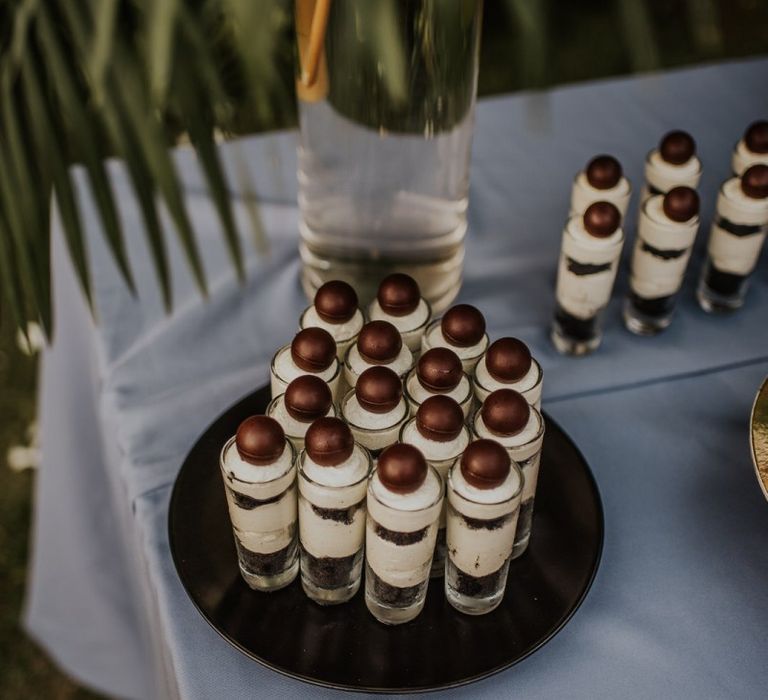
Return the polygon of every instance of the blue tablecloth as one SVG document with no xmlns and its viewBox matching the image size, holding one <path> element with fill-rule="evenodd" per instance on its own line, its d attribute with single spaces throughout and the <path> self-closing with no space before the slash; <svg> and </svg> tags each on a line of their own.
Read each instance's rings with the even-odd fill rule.
<svg viewBox="0 0 768 700">
<path fill-rule="evenodd" d="M 457 697 L 765 697 L 765 642 L 768 623 L 768 508 L 753 478 L 748 449 L 748 412 L 754 393 L 768 370 L 768 260 L 764 254 L 744 308 L 730 317 L 707 317 L 692 296 L 719 182 L 729 175 L 731 148 L 748 122 L 768 114 L 768 60 L 761 59 L 485 100 L 477 107 L 465 279 L 460 298 L 484 310 L 492 336 L 515 334 L 526 340 L 545 369 L 544 407 L 573 436 L 593 468 L 604 499 L 607 529 L 603 561 L 590 596 L 569 625 L 547 646 L 513 669 L 450 695 Z M 27 627 L 65 667 L 88 683 L 117 695 L 136 697 L 282 697 L 335 695 L 289 680 L 250 661 L 222 641 L 192 607 L 171 565 L 166 524 L 170 486 L 186 453 L 206 425 L 237 398 L 267 381 L 272 350 L 290 338 L 305 302 L 298 283 L 295 133 L 287 132 L 226 144 L 221 150 L 232 173 L 246 163 L 254 183 L 270 249 L 260 254 L 247 236 L 248 280 L 243 288 L 235 281 L 193 153 L 182 150 L 175 155 L 210 280 L 210 300 L 204 303 L 195 289 L 165 215 L 174 276 L 175 314 L 165 316 L 149 260 L 138 210 L 122 166 L 110 164 L 139 290 L 138 299 L 127 293 L 103 244 L 89 189 L 80 187 L 100 325 L 91 324 L 78 293 L 55 219 L 54 252 L 58 336 L 44 357 L 41 408 L 43 461 L 37 491 L 33 568 L 26 615 Z M 636 338 L 623 329 L 619 310 L 627 279 L 623 270 L 608 313 L 604 344 L 595 355 L 580 359 L 558 357 L 548 340 L 558 248 L 574 173 L 596 152 L 615 153 L 638 191 L 645 153 L 671 128 L 685 128 L 695 136 L 705 171 L 701 185 L 704 222 L 673 327 L 657 338 Z M 240 189 L 232 193 L 239 222 L 249 231 L 248 196 Z M 630 239 L 634 232 L 635 206 L 627 214 Z"/>
</svg>

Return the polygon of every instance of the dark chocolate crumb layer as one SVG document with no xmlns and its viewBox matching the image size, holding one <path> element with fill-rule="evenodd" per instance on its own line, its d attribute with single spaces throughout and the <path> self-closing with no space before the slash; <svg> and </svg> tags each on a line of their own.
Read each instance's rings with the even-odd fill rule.
<svg viewBox="0 0 768 700">
<path fill-rule="evenodd" d="M 644 298 L 633 292 L 630 295 L 631 302 L 634 308 L 640 313 L 646 316 L 653 317 L 661 317 L 666 316 L 673 311 L 675 300 L 675 295 L 653 298 Z"/>
<path fill-rule="evenodd" d="M 459 594 L 470 597 L 484 598 L 489 597 L 498 592 L 503 574 L 506 570 L 504 565 L 494 572 L 483 576 L 474 576 L 463 571 L 450 562 L 455 575 L 451 584 Z"/>
<path fill-rule="evenodd" d="M 310 503 L 313 512 L 318 516 L 323 519 L 341 523 L 348 525 L 352 524 L 355 515 L 358 510 L 364 507 L 365 503 L 365 498 L 360 501 L 347 508 L 341 509 L 323 508 Z"/>
<path fill-rule="evenodd" d="M 302 568 L 305 575 L 317 586 L 321 588 L 332 589 L 343 587 L 350 583 L 355 565 L 360 566 L 362 560 L 361 551 L 345 557 L 315 557 L 302 547 Z"/>
<path fill-rule="evenodd" d="M 294 523 L 291 527 L 292 541 L 284 548 L 275 552 L 266 554 L 253 552 L 244 547 L 236 537 L 236 544 L 239 559 L 243 567 L 250 573 L 260 576 L 274 576 L 283 572 L 296 558 L 298 549 L 296 539 L 296 527 Z"/>
<path fill-rule="evenodd" d="M 274 503 L 279 502 L 290 489 L 290 487 L 281 493 L 267 499 L 256 499 L 238 492 L 231 488 L 227 487 L 236 505 L 241 508 L 247 510 L 252 510 L 256 508 Z"/>
<path fill-rule="evenodd" d="M 398 532 L 386 528 L 375 522 L 375 534 L 382 539 L 386 541 L 391 542 L 397 545 L 404 546 L 417 543 L 424 539 L 427 535 L 429 527 L 424 528 L 413 532 Z"/>
<path fill-rule="evenodd" d="M 595 317 L 588 319 L 580 319 L 570 314 L 558 305 L 555 314 L 555 318 L 563 334 L 576 340 L 588 341 L 594 338 L 598 335 L 598 330 L 597 321 Z"/>
<path fill-rule="evenodd" d="M 424 589 L 428 582 L 428 578 L 423 582 L 414 586 L 404 587 L 397 587 L 389 584 L 379 578 L 370 567 L 367 567 L 366 576 L 372 577 L 373 585 L 373 590 L 378 602 L 384 605 L 399 608 L 405 608 L 415 604 L 423 593 Z"/>
<path fill-rule="evenodd" d="M 486 529 L 490 531 L 498 529 L 502 527 L 514 516 L 514 512 L 492 519 L 481 519 L 468 517 L 461 513 L 459 513 L 453 509 L 453 512 L 456 516 L 461 518 L 469 529 L 476 530 Z"/>
<path fill-rule="evenodd" d="M 745 278 L 745 276 L 720 271 L 710 262 L 709 268 L 706 277 L 706 285 L 713 291 L 724 296 L 732 296 L 738 294 Z"/>
</svg>

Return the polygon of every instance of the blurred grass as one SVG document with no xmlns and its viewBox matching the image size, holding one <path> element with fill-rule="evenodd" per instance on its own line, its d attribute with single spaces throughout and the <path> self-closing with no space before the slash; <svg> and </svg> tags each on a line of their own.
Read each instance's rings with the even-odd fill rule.
<svg viewBox="0 0 768 700">
<path fill-rule="evenodd" d="M 744 56 L 768 52 L 768 3 L 763 0 L 654 0 L 639 4 L 636 0 L 581 0 L 576 4 L 553 0 L 488 0 L 485 4 L 479 83 L 479 92 L 484 95 L 587 80 L 634 72 Z M 10 318 L 0 321 L 0 699 L 33 698 L 67 699 L 96 697 L 63 676 L 22 632 L 19 622 L 25 584 L 34 473 L 13 473 L 5 462 L 9 446 L 24 443 L 35 412 L 36 361 L 18 351 Z M 243 128 L 254 127 L 254 120 L 243 114 Z M 285 126 L 293 118 L 289 113 L 277 126 Z M 279 69 L 285 75 L 291 73 L 284 66 Z"/>
</svg>

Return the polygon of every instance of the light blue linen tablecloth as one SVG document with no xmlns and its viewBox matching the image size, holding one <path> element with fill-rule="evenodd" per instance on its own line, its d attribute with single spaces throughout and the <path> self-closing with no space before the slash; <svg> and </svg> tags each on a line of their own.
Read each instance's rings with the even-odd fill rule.
<svg viewBox="0 0 768 700">
<path fill-rule="evenodd" d="M 729 174 L 730 150 L 748 122 L 768 114 L 768 60 L 761 59 L 485 100 L 477 107 L 465 279 L 459 300 L 476 304 L 486 315 L 491 335 L 514 334 L 526 340 L 545 369 L 544 407 L 575 439 L 594 470 L 603 497 L 606 519 L 605 551 L 596 582 L 582 609 L 551 643 L 515 668 L 449 695 L 457 697 L 764 697 L 768 595 L 768 509 L 753 478 L 748 453 L 748 412 L 754 393 L 768 370 L 768 260 L 763 256 L 744 309 L 728 318 L 706 316 L 692 296 L 719 182 Z M 186 452 L 212 419 L 238 398 L 266 382 L 271 352 L 293 335 L 304 301 L 298 281 L 294 132 L 248 139 L 221 147 L 230 170 L 246 161 L 257 191 L 270 250 L 258 254 L 247 236 L 248 282 L 236 284 L 193 153 L 180 150 L 175 157 L 204 256 L 211 292 L 207 304 L 196 293 L 166 219 L 174 276 L 175 314 L 165 316 L 142 236 L 140 217 L 122 166 L 110 166 L 140 295 L 135 300 L 124 288 L 101 240 L 90 194 L 80 187 L 100 322 L 94 328 L 84 308 L 55 222 L 54 240 L 57 340 L 44 356 L 41 402 L 43 462 L 38 484 L 32 577 L 26 614 L 26 627 L 71 673 L 106 692 L 129 697 L 321 697 L 336 695 L 283 677 L 252 662 L 227 645 L 196 612 L 176 576 L 168 550 L 167 511 L 171 485 Z M 704 223 L 673 327 L 657 338 L 636 338 L 624 330 L 619 317 L 627 274 L 623 270 L 608 313 L 604 346 L 588 359 L 562 358 L 547 340 L 558 249 L 574 173 L 596 152 L 615 153 L 638 191 L 645 153 L 671 128 L 685 128 L 695 136 L 705 169 L 701 185 Z M 233 192 L 237 218 L 248 231 L 247 197 Z M 628 214 L 629 252 L 635 219 L 635 201 Z"/>
</svg>

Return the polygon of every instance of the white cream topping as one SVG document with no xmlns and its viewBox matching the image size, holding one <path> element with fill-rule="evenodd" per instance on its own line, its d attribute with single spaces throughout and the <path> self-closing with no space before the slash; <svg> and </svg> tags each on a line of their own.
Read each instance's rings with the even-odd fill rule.
<svg viewBox="0 0 768 700">
<path fill-rule="evenodd" d="M 403 397 L 395 408 L 385 413 L 375 413 L 367 410 L 361 406 L 355 394 L 353 392 L 345 403 L 343 409 L 343 417 L 352 425 L 358 428 L 369 430 L 382 430 L 393 426 L 400 422 L 405 416 L 407 411 L 407 405 Z"/>
<path fill-rule="evenodd" d="M 631 194 L 630 182 L 623 176 L 614 188 L 602 190 L 598 189 L 589 184 L 585 171 L 581 171 L 575 179 L 572 189 L 570 210 L 573 215 L 582 215 L 591 204 L 598 201 L 607 201 L 613 203 L 618 209 L 623 219 Z"/>
<path fill-rule="evenodd" d="M 364 323 L 364 318 L 361 311 L 357 309 L 351 319 L 342 323 L 331 323 L 326 321 L 319 316 L 314 305 L 311 305 L 304 313 L 301 320 L 301 328 L 316 327 L 322 328 L 330 333 L 337 342 L 346 340 L 358 334 Z"/>
<path fill-rule="evenodd" d="M 413 366 L 413 356 L 411 352 L 404 343 L 397 357 L 388 364 L 382 365 L 390 369 L 400 376 L 406 373 Z M 369 363 L 361 356 L 356 343 L 349 348 L 347 355 L 347 363 L 355 375 L 358 376 L 368 369 L 377 365 Z"/>
<path fill-rule="evenodd" d="M 293 360 L 291 353 L 291 348 L 289 344 L 278 350 L 274 360 L 274 370 L 278 377 L 288 384 L 299 376 L 308 375 L 312 375 L 317 376 L 328 383 L 338 371 L 338 361 L 335 356 L 330 366 L 321 372 L 311 372 L 298 367 Z"/>
<path fill-rule="evenodd" d="M 530 390 L 538 383 L 540 374 L 540 369 L 536 362 L 531 361 L 531 366 L 524 376 L 517 380 L 512 382 L 502 382 L 494 378 L 488 371 L 486 361 L 486 357 L 483 357 L 477 365 L 475 371 L 477 380 L 480 385 L 491 392 L 502 388 L 512 389 L 520 393 L 523 393 Z"/>
<path fill-rule="evenodd" d="M 335 487 L 347 486 L 357 483 L 367 475 L 369 467 L 369 461 L 367 456 L 357 444 L 350 457 L 340 464 L 333 466 L 321 466 L 316 463 L 305 453 L 302 469 L 308 478 L 316 483 L 324 486 Z"/>
<path fill-rule="evenodd" d="M 756 153 L 749 150 L 743 138 L 741 138 L 734 149 L 732 159 L 732 169 L 735 174 L 740 175 L 750 167 L 756 164 L 764 164 L 768 165 L 768 153 Z"/>
<path fill-rule="evenodd" d="M 466 448 L 469 442 L 469 433 L 465 426 L 456 438 L 447 442 L 443 442 L 427 439 L 418 430 L 415 418 L 405 425 L 402 435 L 402 442 L 413 445 L 421 451 L 426 460 L 437 462 L 447 460 L 458 457 Z"/>
<path fill-rule="evenodd" d="M 467 377 L 464 373 L 459 382 L 455 388 L 448 392 L 432 392 L 422 386 L 418 379 L 415 368 L 408 376 L 406 383 L 406 387 L 409 395 L 413 401 L 419 404 L 423 403 L 428 398 L 438 395 L 444 395 L 449 397 L 461 404 L 469 398 L 470 392 L 470 384 Z"/>
<path fill-rule="evenodd" d="M 287 436 L 303 438 L 313 421 L 306 422 L 297 420 L 289 414 L 284 401 L 284 395 L 280 395 L 271 407 L 270 416 L 279 422 Z M 336 416 L 333 404 L 325 416 Z"/>
<path fill-rule="evenodd" d="M 491 439 L 497 441 L 506 448 L 510 448 L 524 445 L 534 440 L 541 430 L 542 424 L 542 420 L 539 413 L 531 409 L 527 423 L 521 431 L 515 435 L 505 436 L 496 435 L 489 430 L 485 424 L 482 417 L 482 413 L 478 411 L 475 421 L 475 431 L 479 437 Z"/>
<path fill-rule="evenodd" d="M 226 472 L 233 475 L 236 480 L 249 484 L 259 484 L 276 479 L 284 474 L 291 468 L 293 453 L 286 441 L 282 455 L 270 465 L 254 465 L 242 459 L 234 442 L 226 450 L 224 457 L 224 468 Z"/>
<path fill-rule="evenodd" d="M 429 308 L 424 299 L 420 299 L 416 309 L 411 313 L 401 316 L 396 316 L 389 314 L 382 309 L 377 299 L 374 299 L 369 308 L 369 316 L 371 320 L 384 320 L 389 322 L 396 327 L 398 331 L 402 333 L 414 330 L 425 324 L 429 318 Z"/>
<path fill-rule="evenodd" d="M 696 188 L 701 172 L 701 163 L 696 154 L 683 164 L 674 164 L 666 161 L 662 158 L 658 149 L 654 149 L 650 154 L 646 163 L 646 178 L 648 182 L 666 191 L 677 185 L 686 185 Z M 658 185 L 664 185 L 663 189 Z"/>
<path fill-rule="evenodd" d="M 439 347 L 445 347 L 454 351 L 460 360 L 467 360 L 478 356 L 484 351 L 488 343 L 488 338 L 485 334 L 479 342 L 471 346 L 463 347 L 453 345 L 444 338 L 440 322 L 438 320 L 427 332 L 426 344 L 428 348 Z"/>
<path fill-rule="evenodd" d="M 455 491 L 463 497 L 475 503 L 494 505 L 501 503 L 510 499 L 521 490 L 521 481 L 518 470 L 511 468 L 508 476 L 499 486 L 489 489 L 480 489 L 468 483 L 463 474 L 458 460 L 450 473 L 451 483 Z"/>
<path fill-rule="evenodd" d="M 438 500 L 443 490 L 443 485 L 436 472 L 430 469 L 427 473 L 425 480 L 419 488 L 409 493 L 395 493 L 384 486 L 376 473 L 371 477 L 370 487 L 376 498 L 383 504 L 395 510 L 409 512 L 421 510 L 427 508 Z"/>
</svg>

